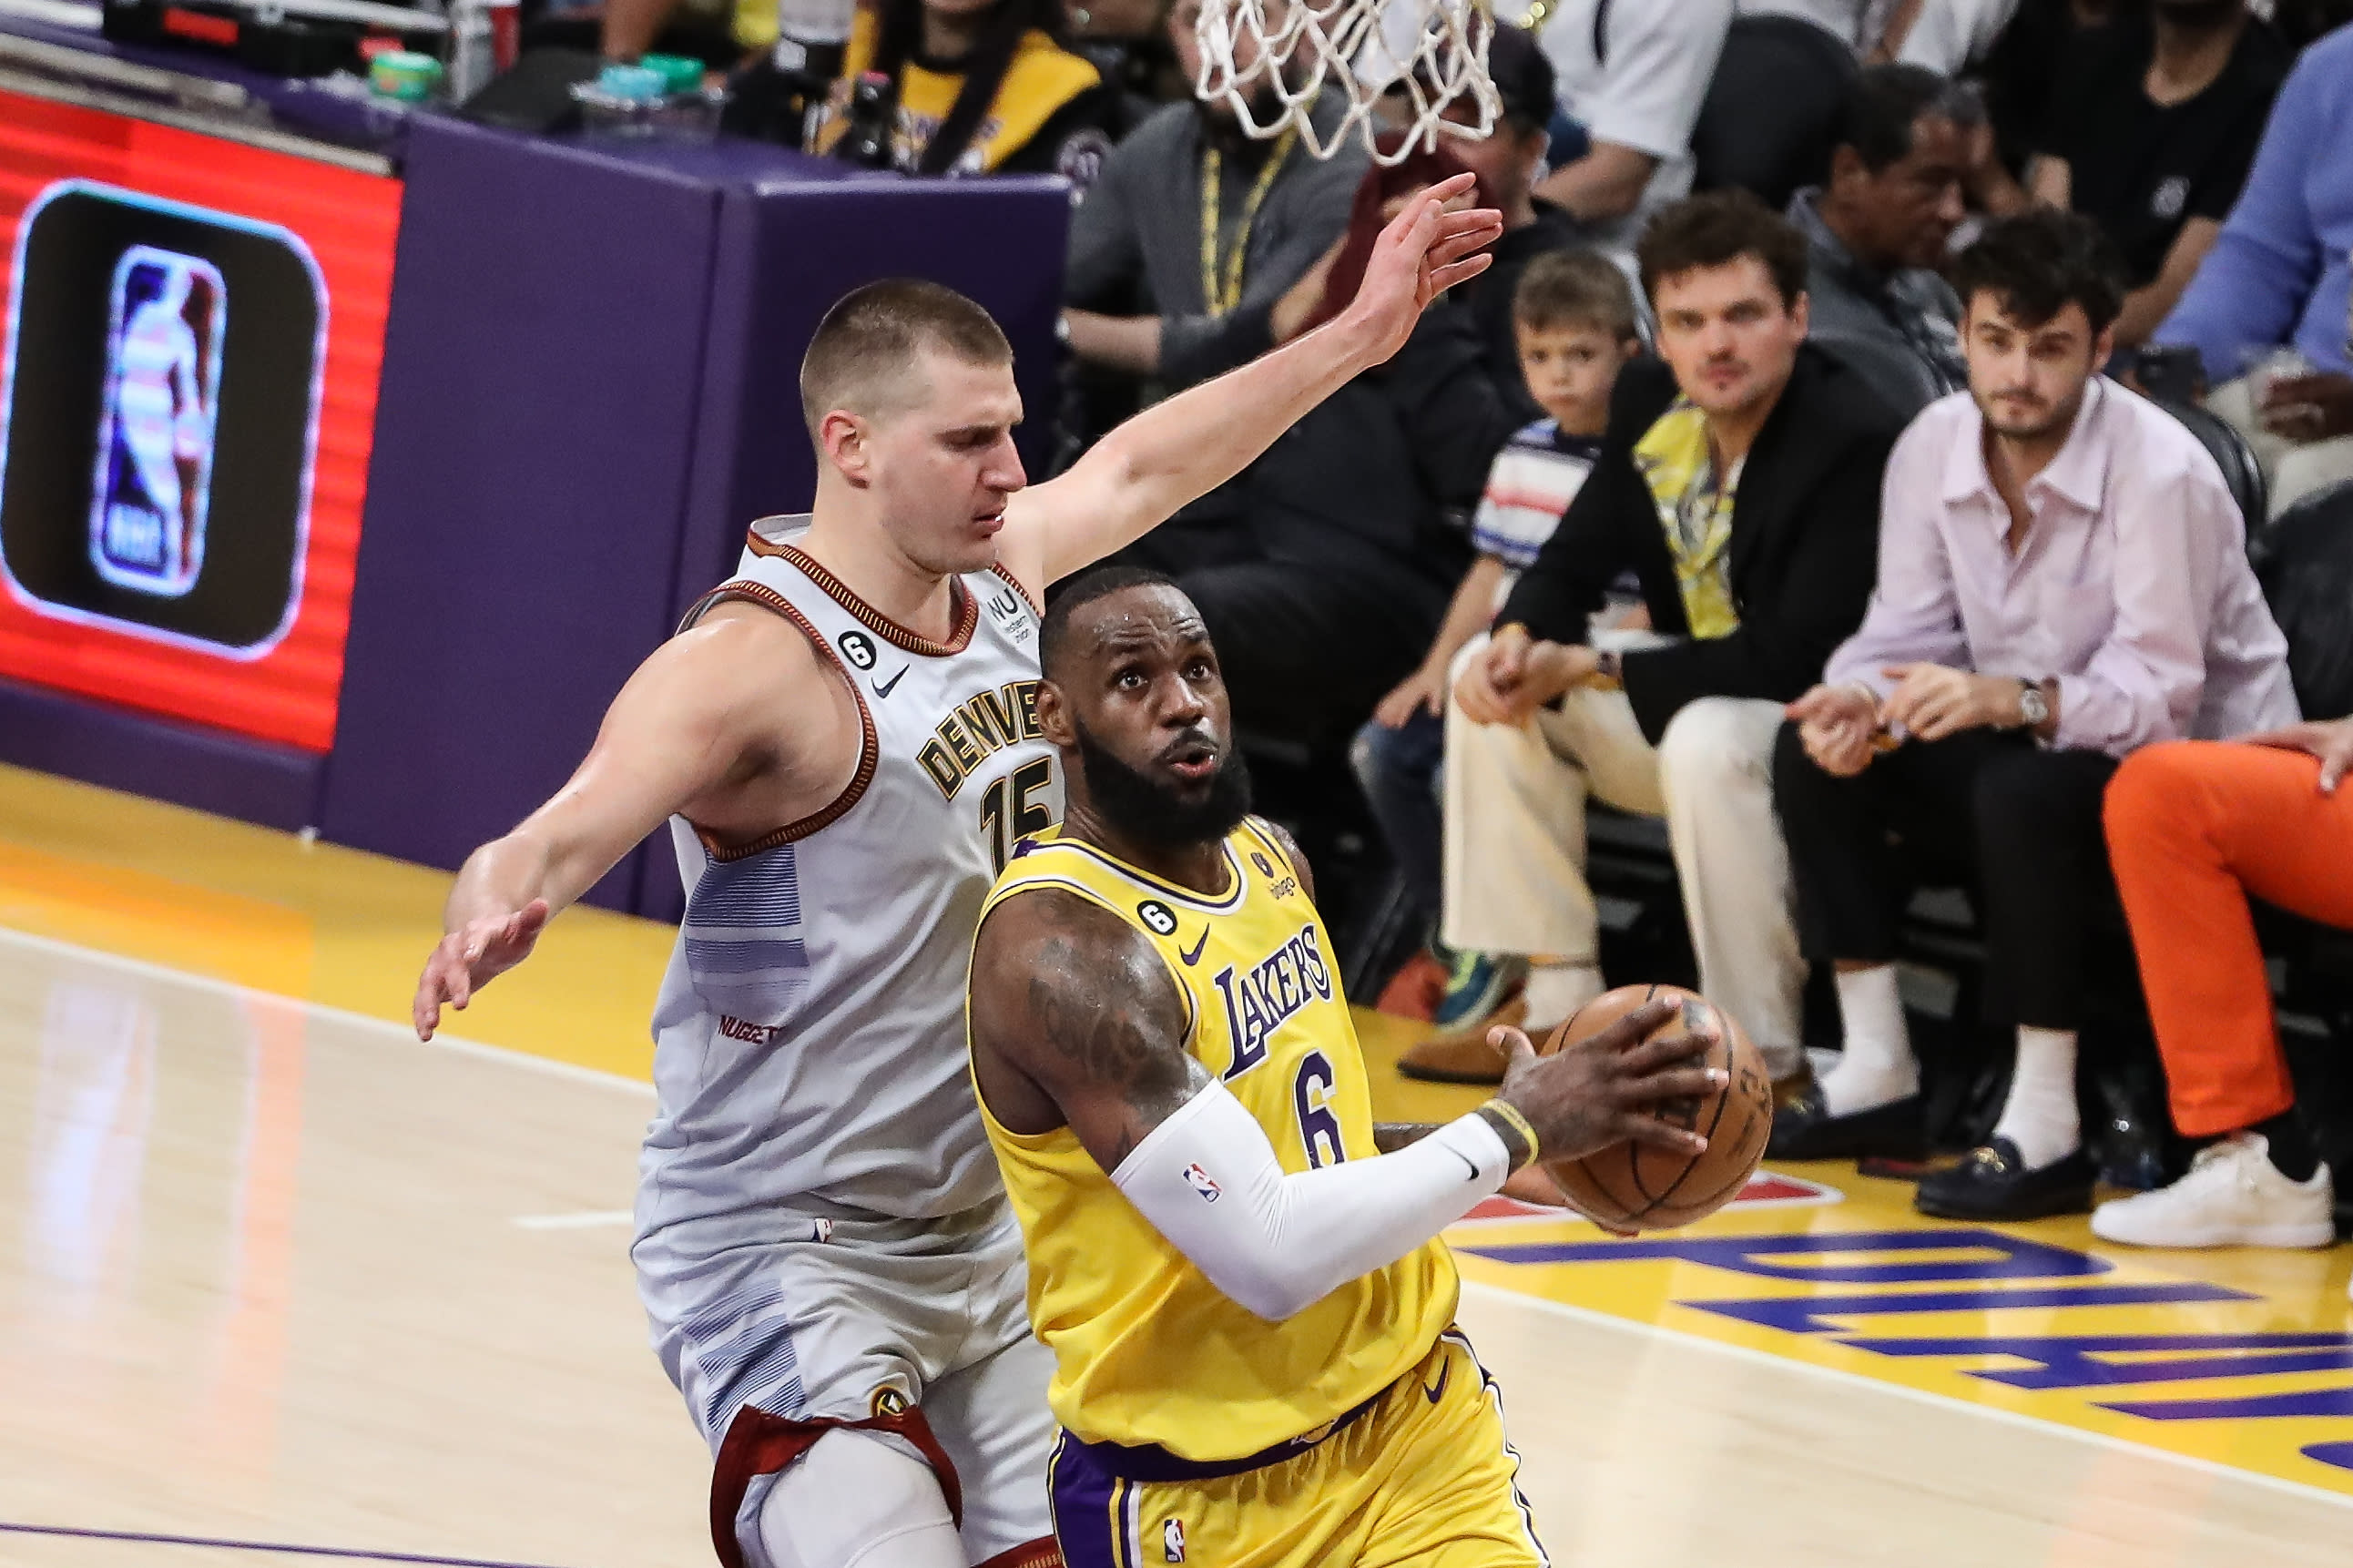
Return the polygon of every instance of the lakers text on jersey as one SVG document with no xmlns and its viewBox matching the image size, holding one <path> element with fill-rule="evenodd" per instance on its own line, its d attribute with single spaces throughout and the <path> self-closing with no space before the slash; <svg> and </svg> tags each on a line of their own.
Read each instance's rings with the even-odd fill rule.
<svg viewBox="0 0 2353 1568">
<path fill-rule="evenodd" d="M 1268 1568 L 1382 1558 L 1392 1542 L 1451 1543 L 1436 1562 L 1524 1566 L 1543 1561 L 1511 1480 L 1515 1469 L 1489 1386 L 1450 1325 L 1460 1289 L 1450 1253 L 1436 1239 L 1278 1323 L 1264 1321 L 1224 1295 L 1138 1213 L 1067 1128 L 1031 1136 L 1008 1131 L 981 1109 L 1029 1254 L 1031 1317 L 1057 1363 L 1050 1400 L 1063 1429 L 1052 1470 L 1058 1534 L 1073 1568 L 1187 1562 Z M 1157 879 L 1059 831 L 1025 844 L 991 894 L 990 907 L 1027 892 L 1056 889 L 1109 910 L 1149 940 L 1187 1002 L 1188 1050 L 1258 1121 L 1290 1173 L 1375 1154 L 1368 1081 L 1327 933 L 1284 849 L 1262 825 L 1247 820 L 1226 838 L 1227 892 L 1216 899 Z"/>
</svg>

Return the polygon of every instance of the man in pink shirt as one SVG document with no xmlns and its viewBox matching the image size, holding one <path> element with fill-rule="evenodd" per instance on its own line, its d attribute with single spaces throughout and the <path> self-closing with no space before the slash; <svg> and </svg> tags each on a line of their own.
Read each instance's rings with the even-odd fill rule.
<svg viewBox="0 0 2353 1568">
<path fill-rule="evenodd" d="M 1921 1184 L 1917 1206 L 1947 1218 L 2014 1219 L 2088 1209 L 2095 1171 L 2083 1147 L 2073 1085 L 2086 925 L 2115 896 L 2101 827 L 2102 794 L 2123 756 L 2159 740 L 2228 738 L 2296 720 L 2284 644 L 2244 559 L 2244 524 L 2212 458 L 2173 416 L 2094 373 L 2108 357 L 2122 295 L 2119 269 L 2094 226 L 2078 216 L 2041 210 L 1995 224 L 1957 261 L 1970 389 L 1930 405 L 1896 443 L 1886 471 L 1877 584 L 1862 627 L 1831 658 L 1821 684 L 1791 706 L 1773 772 L 1808 956 L 1835 962 L 1845 1047 L 1841 1059 L 1775 1128 L 1774 1153 L 1784 1158 L 1916 1152 L 1922 1138 L 1918 1083 L 1893 964 L 1905 889 L 1889 833 L 1973 873 L 1988 942 L 1989 1009 L 2018 1026 L 2018 1062 L 2003 1112 L 1987 1146 Z"/>
</svg>

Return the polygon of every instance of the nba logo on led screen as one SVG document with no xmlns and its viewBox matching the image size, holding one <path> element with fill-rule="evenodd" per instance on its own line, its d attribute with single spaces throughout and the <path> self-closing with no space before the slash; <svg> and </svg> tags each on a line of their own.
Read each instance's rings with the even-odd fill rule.
<svg viewBox="0 0 2353 1568">
<path fill-rule="evenodd" d="M 121 586 L 176 598 L 194 587 L 203 561 L 212 466 L 226 290 L 219 271 L 207 261 L 142 245 L 127 250 L 114 272 L 90 536 L 92 564 L 103 578 Z"/>
<path fill-rule="evenodd" d="M 11 589 L 40 615 L 98 624 L 237 659 L 265 653 L 290 625 L 300 601 L 327 303 L 318 269 L 301 238 L 277 226 L 79 179 L 52 184 L 30 205 L 19 228 L 5 364 L 5 457 L 0 457 L 0 556 Z"/>
</svg>

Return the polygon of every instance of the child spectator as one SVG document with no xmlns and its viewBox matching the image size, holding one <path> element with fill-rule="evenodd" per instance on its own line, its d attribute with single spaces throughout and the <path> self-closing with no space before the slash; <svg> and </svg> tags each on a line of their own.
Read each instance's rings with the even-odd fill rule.
<svg viewBox="0 0 2353 1568">
<path fill-rule="evenodd" d="M 1441 822 L 1437 790 L 1444 744 L 1444 708 L 1455 658 L 1489 624 L 1514 583 L 1556 526 L 1597 456 L 1619 370 L 1641 349 L 1634 300 L 1624 273 L 1596 251 L 1563 250 L 1542 254 L 1526 266 L 1513 294 L 1513 321 L 1521 371 L 1532 395 L 1546 415 L 1518 431 L 1494 459 L 1474 521 L 1475 561 L 1462 580 L 1421 666 L 1387 694 L 1360 734 L 1354 754 L 1359 777 L 1423 921 L 1434 923 L 1441 900 Z M 1452 970 L 1437 1016 L 1442 1024 L 1491 1012 L 1513 973 L 1489 954 L 1424 955 L 1419 971 Z"/>
</svg>

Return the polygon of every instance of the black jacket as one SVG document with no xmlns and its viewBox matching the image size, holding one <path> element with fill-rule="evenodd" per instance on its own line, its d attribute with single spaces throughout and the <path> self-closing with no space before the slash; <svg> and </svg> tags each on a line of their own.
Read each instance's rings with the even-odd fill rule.
<svg viewBox="0 0 2353 1568">
<path fill-rule="evenodd" d="M 1696 698 L 1719 695 L 1789 701 L 1817 681 L 1831 652 L 1859 626 L 1874 580 L 1883 470 L 1904 420 L 1862 378 L 1810 344 L 1800 347 L 1792 376 L 1757 438 L 1739 477 L 1729 549 L 1729 585 L 1741 625 L 1731 636 L 1626 655 L 1622 665 L 1627 693 L 1644 733 L 1655 744 L 1676 712 Z M 1664 363 L 1644 358 L 1628 365 L 1617 381 L 1601 455 L 1553 535 L 1517 584 L 1496 623 L 1522 623 L 1539 639 L 1581 644 L 1611 582 L 1629 567 L 1636 573 L 1656 631 L 1683 637 L 1688 626 L 1658 509 L 1632 463 L 1632 447 L 1675 399 L 1677 386 Z"/>
<path fill-rule="evenodd" d="M 1490 463 L 1517 426 L 1514 414 L 1487 374 L 1474 321 L 1460 303 L 1441 300 L 1424 312 L 1404 347 L 1388 362 L 1356 377 L 1297 421 L 1245 472 L 1180 514 L 1193 526 L 1222 524 L 1240 530 L 1248 555 L 1347 577 L 1383 595 L 1427 638 L 1472 558 L 1466 522 L 1482 494 Z"/>
</svg>

